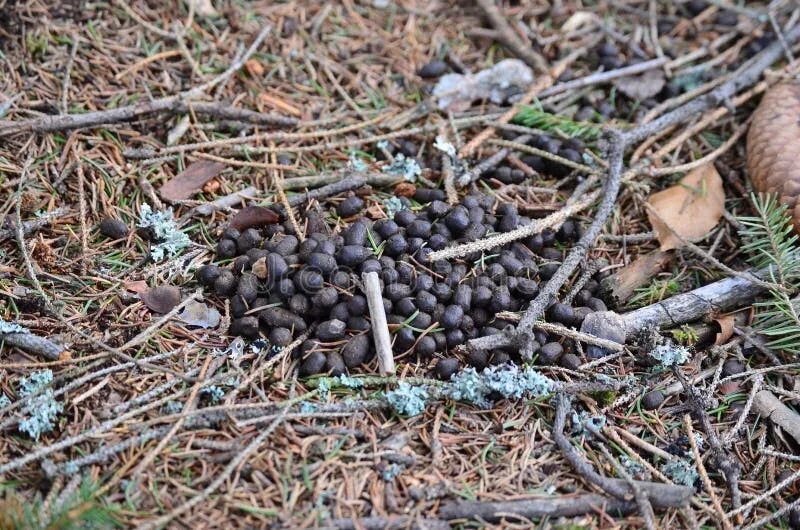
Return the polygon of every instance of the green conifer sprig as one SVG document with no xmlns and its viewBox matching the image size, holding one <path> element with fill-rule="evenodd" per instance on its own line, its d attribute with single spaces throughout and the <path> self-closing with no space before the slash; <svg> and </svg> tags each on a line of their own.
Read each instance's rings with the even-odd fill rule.
<svg viewBox="0 0 800 530">
<path fill-rule="evenodd" d="M 568 118 L 544 111 L 539 105 L 528 105 L 522 107 L 512 120 L 512 122 L 521 125 L 546 131 L 559 131 L 572 138 L 580 138 L 587 141 L 593 141 L 600 137 L 602 130 L 600 126 L 590 122 L 584 122 L 574 121 Z"/>
<path fill-rule="evenodd" d="M 756 216 L 737 218 L 744 227 L 739 231 L 744 243 L 743 247 L 751 264 L 761 270 L 768 269 L 773 283 L 783 286 L 786 290 L 772 290 L 769 300 L 755 304 L 757 311 L 755 326 L 764 335 L 770 339 L 768 346 L 793 353 L 800 353 L 800 300 L 794 296 L 800 287 L 800 249 L 797 245 L 798 236 L 793 233 L 793 228 L 788 210 L 774 195 L 753 195 L 751 198 L 756 211 Z"/>
</svg>

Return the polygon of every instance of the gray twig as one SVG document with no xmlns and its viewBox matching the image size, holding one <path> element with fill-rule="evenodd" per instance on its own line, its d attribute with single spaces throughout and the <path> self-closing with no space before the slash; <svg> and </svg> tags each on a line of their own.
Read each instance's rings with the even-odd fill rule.
<svg viewBox="0 0 800 530">
<path fill-rule="evenodd" d="M 381 374 L 393 374 L 395 371 L 395 365 L 392 353 L 391 344 L 391 340 L 387 323 L 378 276 L 376 272 L 367 272 L 362 275 L 364 287 L 364 294 L 367 299 L 371 323 L 373 337 L 375 345 L 378 362 Z"/>
</svg>

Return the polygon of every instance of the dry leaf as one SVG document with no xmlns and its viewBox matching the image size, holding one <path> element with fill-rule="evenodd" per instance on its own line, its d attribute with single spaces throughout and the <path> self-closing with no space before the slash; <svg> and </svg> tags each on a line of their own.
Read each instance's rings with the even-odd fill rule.
<svg viewBox="0 0 800 530">
<path fill-rule="evenodd" d="M 268 275 L 268 271 L 266 263 L 266 257 L 261 257 L 252 264 L 251 269 L 252 273 L 258 278 L 262 280 L 266 279 Z"/>
<path fill-rule="evenodd" d="M 272 224 L 279 221 L 279 216 L 274 210 L 259 206 L 248 206 L 239 211 L 230 221 L 231 227 L 241 231 L 250 228 L 263 226 L 267 224 Z"/>
<path fill-rule="evenodd" d="M 721 331 L 716 334 L 714 345 L 719 345 L 724 344 L 734 335 L 735 319 L 735 314 L 728 314 L 722 315 L 713 320 L 719 325 Z"/>
<path fill-rule="evenodd" d="M 592 25 L 599 21 L 599 16 L 596 14 L 589 11 L 577 11 L 566 20 L 560 29 L 565 33 L 576 31 L 584 27 Z"/>
<path fill-rule="evenodd" d="M 215 16 L 219 13 L 217 11 L 213 6 L 211 0 L 188 0 L 194 7 L 197 14 L 202 17 L 210 17 Z"/>
<path fill-rule="evenodd" d="M 416 187 L 413 183 L 407 182 L 402 182 L 397 185 L 394 189 L 394 193 L 399 196 L 401 196 L 409 198 L 414 196 L 416 192 Z"/>
<path fill-rule="evenodd" d="M 181 292 L 179 288 L 174 286 L 167 285 L 150 288 L 139 295 L 144 304 L 151 310 L 158 313 L 167 313 L 180 303 L 181 296 Z"/>
<path fill-rule="evenodd" d="M 665 77 L 663 71 L 659 69 L 653 69 L 645 72 L 639 75 L 620 78 L 614 82 L 614 86 L 621 92 L 628 97 L 636 101 L 642 101 L 655 96 L 661 91 L 665 83 Z"/>
<path fill-rule="evenodd" d="M 214 178 L 202 186 L 202 192 L 210 194 L 216 193 L 221 187 L 221 183 L 218 178 Z"/>
<path fill-rule="evenodd" d="M 245 67 L 249 74 L 254 77 L 263 77 L 265 70 L 261 62 L 256 59 L 250 59 L 245 63 Z"/>
<path fill-rule="evenodd" d="M 204 328 L 216 328 L 219 324 L 221 318 L 221 314 L 217 309 L 210 307 L 205 303 L 194 300 L 187 303 L 183 310 L 178 314 L 178 318 L 189 325 Z"/>
<path fill-rule="evenodd" d="M 204 184 L 221 173 L 226 167 L 224 164 L 217 162 L 202 160 L 191 164 L 185 169 L 167 182 L 161 187 L 159 192 L 162 198 L 168 201 L 177 201 L 189 199 L 195 193 L 201 190 Z"/>
<path fill-rule="evenodd" d="M 720 384 L 719 389 L 722 394 L 725 395 L 731 394 L 737 392 L 741 389 L 741 383 L 735 380 L 731 380 Z"/>
<path fill-rule="evenodd" d="M 648 201 L 648 217 L 663 250 L 675 249 L 683 246 L 681 239 L 692 241 L 700 239 L 716 226 L 724 211 L 724 192 L 721 179 L 713 164 L 706 164 L 691 171 L 677 184 L 652 195 Z"/>
<path fill-rule="evenodd" d="M 148 290 L 148 284 L 143 280 L 138 280 L 136 281 L 124 281 L 123 284 L 127 290 L 131 291 L 135 293 L 140 294 L 143 292 Z"/>
</svg>

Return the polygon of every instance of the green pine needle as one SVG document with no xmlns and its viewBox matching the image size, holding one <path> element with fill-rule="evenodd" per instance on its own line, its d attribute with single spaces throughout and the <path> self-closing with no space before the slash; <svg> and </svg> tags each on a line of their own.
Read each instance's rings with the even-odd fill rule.
<svg viewBox="0 0 800 530">
<path fill-rule="evenodd" d="M 107 529 L 122 526 L 117 515 L 118 507 L 107 504 L 96 498 L 99 485 L 88 478 L 83 480 L 79 488 L 59 501 L 46 506 L 39 494 L 32 501 L 24 498 L 11 487 L 0 487 L 0 528 L 13 528 L 23 530 L 55 529 L 62 530 Z"/>
<path fill-rule="evenodd" d="M 755 326 L 764 335 L 770 338 L 768 346 L 792 353 L 800 353 L 800 299 L 791 297 L 800 287 L 800 250 L 797 246 L 798 236 L 794 234 L 790 216 L 786 205 L 781 204 L 774 195 L 752 195 L 752 199 L 756 212 L 755 216 L 737 218 L 744 227 L 739 231 L 744 243 L 743 248 L 749 257 L 750 264 L 759 269 L 769 269 L 773 282 L 785 287 L 788 291 L 772 290 L 770 301 L 755 303 L 757 311 Z"/>
<path fill-rule="evenodd" d="M 602 131 L 601 127 L 596 124 L 589 122 L 577 122 L 561 116 L 546 112 L 541 107 L 534 105 L 528 105 L 522 107 L 512 120 L 512 122 L 521 125 L 546 131 L 558 131 L 563 133 L 572 138 L 577 137 L 589 141 L 595 140 L 600 137 Z"/>
<path fill-rule="evenodd" d="M 799 237 L 793 233 L 793 229 L 786 205 L 780 204 L 775 195 L 752 195 L 752 201 L 755 207 L 757 215 L 752 217 L 740 217 L 739 222 L 745 227 L 740 232 L 744 242 L 743 250 L 751 257 L 751 264 L 760 269 L 771 267 L 773 272 L 775 282 L 791 288 L 800 280 L 800 251 L 796 244 Z"/>
</svg>

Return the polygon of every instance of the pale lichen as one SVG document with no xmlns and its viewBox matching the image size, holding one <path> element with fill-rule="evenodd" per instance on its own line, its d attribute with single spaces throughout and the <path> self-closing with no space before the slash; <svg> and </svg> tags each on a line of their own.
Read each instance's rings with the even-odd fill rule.
<svg viewBox="0 0 800 530">
<path fill-rule="evenodd" d="M 397 413 L 406 416 L 414 416 L 423 412 L 426 406 L 429 394 L 426 388 L 419 386 L 413 386 L 402 380 L 396 389 L 386 392 L 385 396 L 388 402 Z"/>
<path fill-rule="evenodd" d="M 22 326 L 12 322 L 8 322 L 0 318 L 0 334 L 21 333 L 31 333 L 28 329 Z"/>
<path fill-rule="evenodd" d="M 142 228 L 150 228 L 153 232 L 156 242 L 151 248 L 151 255 L 154 261 L 158 262 L 162 260 L 166 257 L 173 257 L 177 255 L 184 249 L 191 245 L 191 241 L 187 235 L 179 229 L 175 220 L 171 209 L 159 212 L 153 211 L 149 204 L 144 203 L 141 207 L 140 216 L 140 220 L 138 226 Z"/>
<path fill-rule="evenodd" d="M 680 459 L 673 459 L 661 466 L 661 471 L 673 481 L 677 484 L 688 486 L 694 486 L 699 477 L 699 476 L 696 466 L 692 463 L 686 460 Z"/>
<path fill-rule="evenodd" d="M 383 204 L 388 218 L 393 219 L 397 213 L 407 208 L 400 199 L 399 197 L 393 196 L 383 200 Z"/>
<path fill-rule="evenodd" d="M 211 404 L 216 404 L 222 401 L 225 394 L 224 390 L 218 386 L 214 385 L 202 389 L 200 392 Z"/>
<path fill-rule="evenodd" d="M 53 430 L 55 421 L 59 413 L 63 411 L 63 404 L 55 400 L 54 392 L 50 386 L 53 380 L 53 375 L 50 369 L 33 372 L 29 377 L 23 377 L 20 381 L 19 393 L 22 398 L 26 400 L 26 404 L 22 412 L 26 417 L 19 421 L 19 430 L 27 434 L 33 439 L 38 440 L 42 434 Z"/>
<path fill-rule="evenodd" d="M 598 431 L 605 426 L 607 420 L 606 416 L 592 415 L 585 411 L 581 411 L 580 413 L 572 411 L 572 431 L 573 435 L 578 436 L 590 435 L 596 431 Z"/>
<path fill-rule="evenodd" d="M 513 363 L 504 365 L 487 367 L 480 374 L 473 368 L 468 368 L 453 377 L 448 385 L 444 387 L 443 392 L 445 396 L 458 401 L 462 401 L 482 407 L 489 407 L 492 403 L 491 395 L 496 394 L 504 398 L 519 399 L 523 397 L 541 397 L 551 392 L 553 382 L 541 373 L 530 367 L 521 368 Z"/>
<path fill-rule="evenodd" d="M 417 161 L 412 158 L 408 158 L 400 152 L 395 157 L 393 162 L 383 168 L 383 172 L 389 174 L 403 176 L 404 179 L 410 182 L 414 182 L 421 174 L 422 170 Z"/>
<path fill-rule="evenodd" d="M 669 341 L 664 343 L 656 345 L 649 353 L 649 355 L 660 362 L 662 366 L 669 367 L 683 364 L 689 359 L 690 353 L 688 349 L 681 345 Z"/>
</svg>

